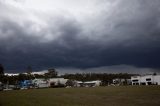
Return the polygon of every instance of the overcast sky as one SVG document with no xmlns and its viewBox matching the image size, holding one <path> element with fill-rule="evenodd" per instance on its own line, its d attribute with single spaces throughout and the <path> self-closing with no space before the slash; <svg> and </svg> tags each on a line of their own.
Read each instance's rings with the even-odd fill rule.
<svg viewBox="0 0 160 106">
<path fill-rule="evenodd" d="M 132 72 L 132 73 L 140 71 L 142 72 L 157 71 L 160 69 L 160 0 L 0 0 L 0 63 L 4 65 L 6 71 L 25 71 L 26 67 L 30 65 L 34 70 L 41 70 L 53 67 L 65 70 L 71 69 L 70 71 L 74 72 L 74 70 L 86 71 L 103 72 Z"/>
</svg>

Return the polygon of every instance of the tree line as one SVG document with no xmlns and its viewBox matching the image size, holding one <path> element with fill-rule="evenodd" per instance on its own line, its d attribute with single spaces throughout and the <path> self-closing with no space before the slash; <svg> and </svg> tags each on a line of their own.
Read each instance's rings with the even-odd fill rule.
<svg viewBox="0 0 160 106">
<path fill-rule="evenodd" d="M 4 73 L 4 69 L 2 65 L 0 63 L 0 81 L 4 83 L 15 84 L 19 81 L 35 79 L 36 78 L 42 78 L 46 79 L 51 78 L 62 77 L 66 79 L 73 80 L 71 81 L 75 80 L 84 82 L 84 81 L 101 80 L 103 85 L 107 85 L 113 82 L 112 81 L 112 80 L 117 78 L 122 79 L 129 79 L 135 74 L 122 73 L 116 74 L 100 73 L 83 73 L 69 74 L 65 74 L 60 76 L 56 76 L 58 75 L 58 73 L 54 68 L 48 69 L 48 73 L 46 73 L 43 75 L 33 74 L 35 75 L 31 74 L 32 70 L 32 68 L 30 67 L 28 67 L 27 74 L 20 73 L 18 76 L 5 76 Z"/>
</svg>

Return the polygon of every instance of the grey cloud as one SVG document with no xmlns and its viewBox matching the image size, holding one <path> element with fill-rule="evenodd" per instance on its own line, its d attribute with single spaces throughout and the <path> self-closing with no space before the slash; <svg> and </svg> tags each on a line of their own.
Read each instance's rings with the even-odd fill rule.
<svg viewBox="0 0 160 106">
<path fill-rule="evenodd" d="M 160 20 L 159 16 L 160 10 L 160 4 L 159 0 L 130 0 L 132 1 L 124 0 L 116 0 L 109 3 L 114 3 L 110 7 L 109 11 L 106 10 L 105 6 L 102 2 L 107 2 L 104 0 L 99 3 L 99 7 L 103 4 L 103 8 L 98 8 L 94 16 L 95 17 L 87 16 L 88 18 L 83 17 L 85 20 L 80 20 L 75 17 L 71 14 L 41 14 L 40 12 L 28 13 L 37 19 L 39 15 L 39 19 L 35 21 L 24 18 L 29 15 L 26 11 L 20 10 L 20 14 L 21 13 L 25 14 L 21 20 L 16 20 L 14 15 L 13 19 L 9 18 L 4 18 L 0 20 L 0 58 L 7 68 L 11 70 L 23 69 L 28 65 L 32 65 L 36 69 L 43 69 L 54 66 L 58 68 L 63 67 L 72 67 L 79 68 L 85 70 L 85 69 L 94 70 L 98 71 L 99 70 L 92 67 L 102 67 L 118 65 L 123 64 L 129 65 L 137 67 L 147 67 L 147 69 L 159 69 L 160 57 L 159 55 L 160 51 L 160 35 L 159 37 Z M 12 13 L 11 9 L 5 10 L 7 8 L 6 4 L 3 8 L 3 12 L 9 11 L 9 15 L 7 17 L 16 12 L 17 9 L 13 7 L 14 9 L 13 13 Z M 126 72 L 126 70 L 124 70 L 120 67 L 118 67 L 121 71 Z M 105 69 L 110 71 L 110 68 Z M 4 17 L 1 14 L 0 17 Z M 137 71 L 140 68 L 136 68 Z"/>
</svg>

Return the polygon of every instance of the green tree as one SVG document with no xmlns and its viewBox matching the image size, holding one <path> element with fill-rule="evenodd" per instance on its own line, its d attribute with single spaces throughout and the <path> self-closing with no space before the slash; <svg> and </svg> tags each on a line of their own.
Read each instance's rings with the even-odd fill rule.
<svg viewBox="0 0 160 106">
<path fill-rule="evenodd" d="M 74 86 L 74 81 L 69 79 L 68 81 L 67 79 L 66 86 Z"/>
<path fill-rule="evenodd" d="M 32 73 L 32 67 L 30 66 L 28 66 L 26 71 L 27 75 L 26 74 L 27 78 L 27 79 L 31 80 L 29 79 L 34 79 L 34 76 L 30 73 Z"/>
<path fill-rule="evenodd" d="M 0 64 L 0 82 L 4 82 L 4 68 L 2 64 Z"/>
<path fill-rule="evenodd" d="M 27 79 L 27 75 L 25 74 L 20 73 L 18 76 L 18 80 L 21 81 L 22 81 Z"/>
<path fill-rule="evenodd" d="M 29 66 L 27 68 L 27 74 L 31 74 L 32 72 L 32 68 L 33 67 Z"/>
<path fill-rule="evenodd" d="M 0 75 L 4 75 L 4 68 L 2 64 L 0 64 Z"/>
<path fill-rule="evenodd" d="M 57 73 L 58 74 L 56 70 L 53 68 L 49 69 L 48 68 L 48 73 L 45 74 L 45 78 L 53 78 L 57 77 Z"/>
</svg>

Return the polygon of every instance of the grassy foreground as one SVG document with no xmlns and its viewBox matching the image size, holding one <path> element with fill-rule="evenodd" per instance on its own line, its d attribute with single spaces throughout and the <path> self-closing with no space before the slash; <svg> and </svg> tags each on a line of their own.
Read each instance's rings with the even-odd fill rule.
<svg viewBox="0 0 160 106">
<path fill-rule="evenodd" d="M 0 106 L 160 106 L 160 86 L 123 86 L 119 87 L 107 87 L 87 88 L 58 88 L 38 89 L 23 90 L 15 91 L 6 91 L 0 92 Z"/>
</svg>

